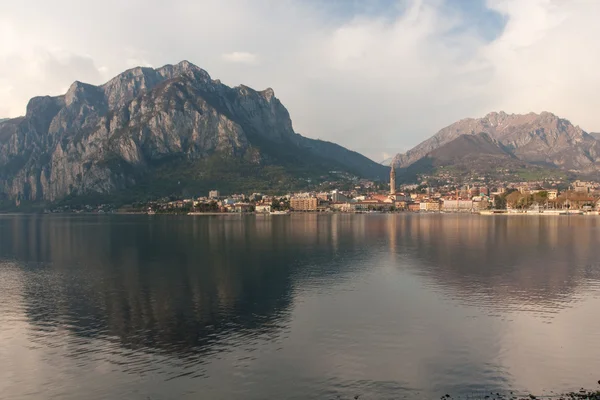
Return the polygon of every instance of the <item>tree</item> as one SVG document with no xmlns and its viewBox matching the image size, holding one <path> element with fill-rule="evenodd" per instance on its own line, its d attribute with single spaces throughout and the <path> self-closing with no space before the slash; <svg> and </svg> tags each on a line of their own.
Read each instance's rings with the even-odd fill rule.
<svg viewBox="0 0 600 400">
<path fill-rule="evenodd" d="M 271 205 L 271 209 L 274 211 L 280 210 L 280 200 L 278 199 L 273 198 Z"/>
<path fill-rule="evenodd" d="M 506 209 L 507 205 L 506 197 L 505 199 L 503 196 L 497 195 L 494 198 L 494 209 L 500 210 L 501 209 Z"/>
<path fill-rule="evenodd" d="M 525 198 L 521 193 L 517 191 L 513 191 L 505 197 L 508 206 L 512 208 L 517 208 L 522 207 L 525 202 Z"/>
<path fill-rule="evenodd" d="M 541 191 L 536 193 L 531 197 L 533 197 L 533 201 L 539 205 L 544 206 L 548 205 L 547 204 L 548 198 L 548 192 L 546 191 Z"/>
</svg>

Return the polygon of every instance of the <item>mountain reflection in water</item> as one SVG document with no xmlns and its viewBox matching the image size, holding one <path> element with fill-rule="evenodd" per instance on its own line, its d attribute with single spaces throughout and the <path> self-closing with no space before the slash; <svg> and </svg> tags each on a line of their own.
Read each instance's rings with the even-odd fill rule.
<svg viewBox="0 0 600 400">
<path fill-rule="evenodd" d="M 364 396 L 371 398 L 435 397 L 446 393 L 469 394 L 507 390 L 544 392 L 574 389 L 595 384 L 600 366 L 600 320 L 596 317 L 600 304 L 600 219 L 585 217 L 530 217 L 398 214 L 384 215 L 206 216 L 0 216 L 0 360 L 0 397 L 13 398 L 228 398 L 320 398 Z"/>
</svg>

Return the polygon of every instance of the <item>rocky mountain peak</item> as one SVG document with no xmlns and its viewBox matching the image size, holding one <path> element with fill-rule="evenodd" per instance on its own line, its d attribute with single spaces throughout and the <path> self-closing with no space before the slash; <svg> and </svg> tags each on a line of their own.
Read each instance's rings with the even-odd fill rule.
<svg viewBox="0 0 600 400">
<path fill-rule="evenodd" d="M 210 179 L 222 179 L 218 172 L 201 170 L 208 160 L 220 159 L 215 165 L 244 165 L 255 172 L 257 181 L 265 183 L 271 177 L 260 175 L 264 164 L 289 168 L 286 177 L 332 170 L 348 171 L 364 177 L 379 177 L 387 175 L 387 169 L 362 156 L 334 144 L 305 138 L 294 132 L 289 114 L 270 88 L 258 91 L 243 85 L 232 88 L 212 79 L 207 72 L 187 61 L 158 68 L 137 67 L 127 70 L 100 86 L 75 81 L 63 96 L 32 98 L 25 117 L 0 123 L 0 204 L 17 199 L 54 201 L 70 195 L 97 193 L 109 194 L 129 188 L 144 180 L 149 187 L 160 188 L 156 193 L 169 194 L 171 181 L 155 184 L 155 178 L 166 171 L 169 176 L 187 176 L 190 184 L 215 184 Z M 278 178 L 277 185 L 288 179 Z"/>
<path fill-rule="evenodd" d="M 66 93 L 65 96 L 65 102 L 68 106 L 69 105 L 74 101 L 77 96 L 77 92 L 83 91 L 82 90 L 81 85 L 82 83 L 78 81 L 75 81 L 69 88 Z"/>
<path fill-rule="evenodd" d="M 275 94 L 273 89 L 272 88 L 268 88 L 264 90 L 259 93 L 268 101 L 272 101 L 270 100 L 275 97 Z"/>
<path fill-rule="evenodd" d="M 143 93 L 151 90 L 158 85 L 167 80 L 186 77 L 202 84 L 214 84 L 211 79 L 210 75 L 204 70 L 185 60 L 177 64 L 168 64 L 156 69 L 145 67 L 137 67 L 126 71 L 118 75 L 100 87 L 104 92 L 110 109 L 122 106 L 132 99 Z"/>
<path fill-rule="evenodd" d="M 539 114 L 532 112 L 525 114 L 515 114 L 513 113 L 509 114 L 503 111 L 498 112 L 491 112 L 487 114 L 482 118 L 471 120 L 485 125 L 488 124 L 492 127 L 500 127 L 508 125 L 520 125 L 536 123 L 547 124 L 557 123 L 559 119 L 557 116 L 549 112 L 542 112 Z"/>
<path fill-rule="evenodd" d="M 397 155 L 394 159 L 395 166 L 404 167 L 408 166 L 427 155 L 434 150 L 454 140 L 462 135 L 472 135 L 484 132 L 492 139 L 509 150 L 513 156 L 527 162 L 543 163 L 569 169 L 588 170 L 600 161 L 597 148 L 598 142 L 577 126 L 573 126 L 570 121 L 561 118 L 550 112 L 519 114 L 510 114 L 501 112 L 491 112 L 479 119 L 463 119 L 442 129 L 435 135 L 404 154 Z"/>
<path fill-rule="evenodd" d="M 30 117 L 36 120 L 44 119 L 45 120 L 52 119 L 65 104 L 64 101 L 64 96 L 53 97 L 51 96 L 40 96 L 30 99 L 26 108 L 26 117 Z"/>
<path fill-rule="evenodd" d="M 167 65 L 173 68 L 177 71 L 184 72 L 199 72 L 206 75 L 208 77 L 210 77 L 207 71 L 206 71 L 192 63 L 186 60 L 184 60 L 174 65 Z"/>
<path fill-rule="evenodd" d="M 75 81 L 69 88 L 67 92 L 64 96 L 66 106 L 69 106 L 75 102 L 80 101 L 91 103 L 95 103 L 103 100 L 104 94 L 98 87 L 90 84 L 83 83 L 79 81 Z"/>
<path fill-rule="evenodd" d="M 185 60 L 174 65 L 168 64 L 156 70 L 160 75 L 167 79 L 171 79 L 183 76 L 186 76 L 193 79 L 205 82 L 210 82 L 211 78 L 207 71 L 204 70 L 190 62 Z"/>
<path fill-rule="evenodd" d="M 543 111 L 539 114 L 540 118 L 548 120 L 554 120 L 559 119 L 559 117 L 552 113 L 547 111 Z M 531 113 L 534 114 L 536 113 Z"/>
<path fill-rule="evenodd" d="M 484 119 L 491 120 L 506 119 L 504 118 L 508 117 L 508 114 L 503 111 L 496 112 L 494 111 L 485 115 Z"/>
</svg>

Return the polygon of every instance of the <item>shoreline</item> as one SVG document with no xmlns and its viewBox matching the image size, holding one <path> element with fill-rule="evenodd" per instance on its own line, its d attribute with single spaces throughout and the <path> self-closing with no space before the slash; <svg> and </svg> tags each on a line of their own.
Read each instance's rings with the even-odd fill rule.
<svg viewBox="0 0 600 400">
<path fill-rule="evenodd" d="M 600 216 L 600 211 L 580 211 L 571 210 L 570 212 L 555 210 L 557 211 L 527 212 L 513 212 L 489 210 L 484 210 L 480 211 L 403 211 L 387 212 L 383 211 L 365 212 L 341 212 L 319 211 L 292 211 L 283 215 L 391 215 L 401 215 L 405 214 L 412 215 L 470 215 L 493 216 L 542 216 L 547 217 L 558 216 L 562 217 L 567 216 L 573 216 L 596 217 Z M 0 216 L 23 215 L 100 215 L 104 216 L 113 215 L 181 216 L 241 216 L 245 215 L 264 216 L 279 216 L 275 214 L 256 212 L 233 212 L 229 213 L 225 212 L 201 212 L 179 213 L 159 213 L 149 214 L 146 212 L 140 212 L 117 211 L 104 213 L 90 212 L 72 212 L 50 213 L 14 212 L 0 212 Z"/>
<path fill-rule="evenodd" d="M 517 212 L 511 211 L 513 212 L 503 211 L 485 210 L 476 213 L 487 216 L 505 215 L 512 216 L 599 216 L 600 214 L 598 211 L 593 211 L 573 210 L 569 211 L 559 210 L 533 211 Z"/>
</svg>

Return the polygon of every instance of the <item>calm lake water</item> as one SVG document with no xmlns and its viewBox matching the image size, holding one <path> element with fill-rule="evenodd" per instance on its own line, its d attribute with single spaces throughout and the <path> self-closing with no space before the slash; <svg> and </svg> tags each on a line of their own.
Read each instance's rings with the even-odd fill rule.
<svg viewBox="0 0 600 400">
<path fill-rule="evenodd" d="M 390 215 L 191 216 L 0 216 L 0 399 L 313 399 L 350 398 L 360 394 L 362 399 L 437 398 L 446 393 L 463 396 L 510 390 L 536 394 L 595 387 L 600 375 L 600 217 L 552 216 Z"/>
</svg>

